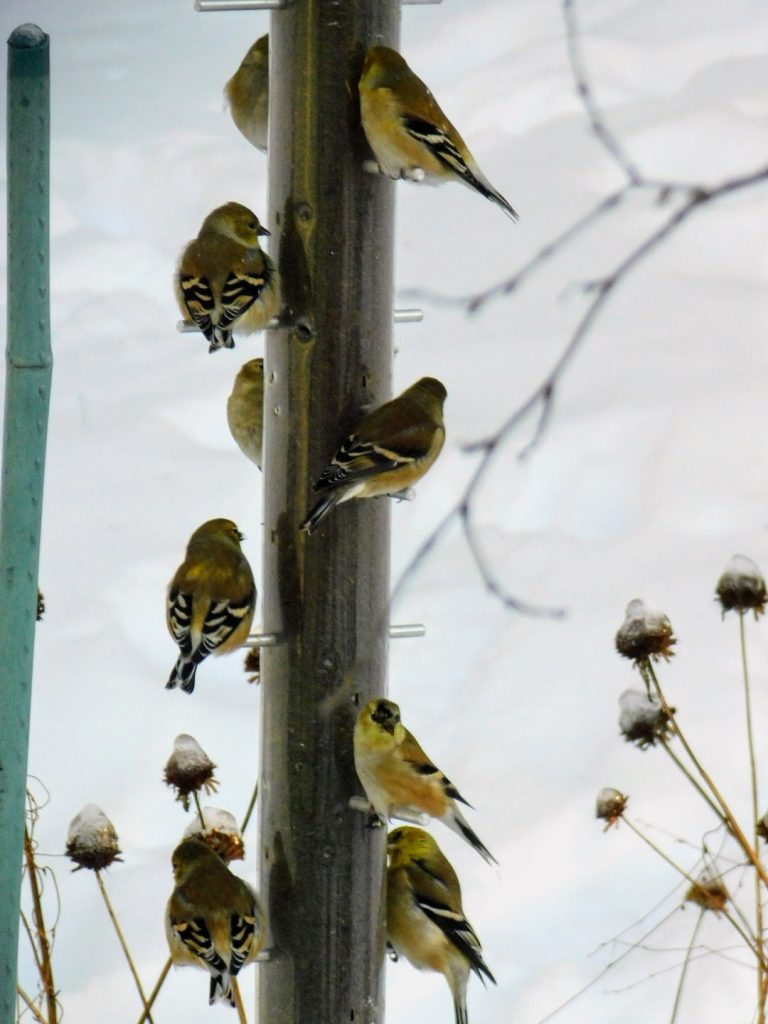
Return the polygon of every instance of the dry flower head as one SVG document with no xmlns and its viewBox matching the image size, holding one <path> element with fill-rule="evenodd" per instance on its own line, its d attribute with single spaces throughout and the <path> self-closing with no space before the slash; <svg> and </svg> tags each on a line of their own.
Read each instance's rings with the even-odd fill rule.
<svg viewBox="0 0 768 1024">
<path fill-rule="evenodd" d="M 204 789 L 207 794 L 217 791 L 217 782 L 213 776 L 215 765 L 195 739 L 189 734 L 179 734 L 174 741 L 174 750 L 165 766 L 164 780 L 168 786 L 176 790 L 176 799 L 181 802 L 185 810 L 189 810 L 190 794 Z"/>
<path fill-rule="evenodd" d="M 67 838 L 66 853 L 78 866 L 73 870 L 84 868 L 92 870 L 100 870 L 121 859 L 116 830 L 102 810 L 94 804 L 88 804 L 75 816 L 70 825 Z"/>
<path fill-rule="evenodd" d="M 598 792 L 596 800 L 596 817 L 606 821 L 606 830 L 613 825 L 617 825 L 625 810 L 629 798 L 616 789 L 609 787 L 605 787 Z"/>
<path fill-rule="evenodd" d="M 206 807 L 201 810 L 204 826 L 196 816 L 185 829 L 184 838 L 195 838 L 204 842 L 209 846 L 227 863 L 244 858 L 245 847 L 243 838 L 236 820 L 232 814 L 225 810 L 213 807 Z"/>
<path fill-rule="evenodd" d="M 735 610 L 741 614 L 751 609 L 756 619 L 764 613 L 767 594 L 765 581 L 759 568 L 755 562 L 745 556 L 737 554 L 733 556 L 723 572 L 716 586 L 716 596 L 721 605 L 723 615 L 730 610 Z"/>
<path fill-rule="evenodd" d="M 615 641 L 616 648 L 619 654 L 636 662 L 664 659 L 669 660 L 674 654 L 672 648 L 676 642 L 669 618 L 662 612 L 648 605 L 640 599 L 634 599 L 626 606 L 625 619 L 616 634 Z"/>
</svg>

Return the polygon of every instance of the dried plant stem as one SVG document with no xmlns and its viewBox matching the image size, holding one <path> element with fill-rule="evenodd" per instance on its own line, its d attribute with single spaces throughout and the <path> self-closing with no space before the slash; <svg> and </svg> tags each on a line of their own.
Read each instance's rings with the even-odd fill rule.
<svg viewBox="0 0 768 1024">
<path fill-rule="evenodd" d="M 694 878 L 679 865 L 634 823 L 623 814 L 620 819 L 658 855 L 692 885 L 695 889 L 704 890 L 701 882 Z M 761 955 L 758 951 L 754 938 L 747 933 L 726 908 L 715 912 L 723 915 L 735 929 L 760 963 Z"/>
<path fill-rule="evenodd" d="M 684 763 L 678 757 L 669 745 L 668 741 L 662 737 L 660 741 L 662 747 L 691 784 L 710 807 L 722 823 L 730 830 L 729 824 L 725 816 L 706 791 Z"/>
<path fill-rule="evenodd" d="M 195 805 L 202 830 L 205 831 L 206 827 L 197 791 L 195 790 L 193 794 Z"/>
<path fill-rule="evenodd" d="M 24 855 L 33 903 L 33 918 L 39 951 L 39 958 L 36 952 L 35 957 L 45 995 L 48 1018 L 48 1024 L 58 1024 L 58 1009 L 53 975 L 50 944 L 46 929 L 39 883 L 38 872 L 31 836 L 25 825 L 24 838 Z"/>
<path fill-rule="evenodd" d="M 701 908 L 692 932 L 690 940 L 683 963 L 670 1018 L 670 1024 L 675 1024 L 682 997 L 684 986 L 691 957 L 704 917 L 705 909 Z"/>
<path fill-rule="evenodd" d="M 687 741 L 665 697 L 649 659 L 637 662 L 644 679 L 650 679 L 656 692 L 660 705 L 669 718 L 670 724 L 691 761 L 721 809 L 731 831 L 764 884 L 768 888 L 768 876 L 756 852 L 742 830 L 725 800 L 710 775 L 706 772 Z"/>
<path fill-rule="evenodd" d="M 146 1019 L 150 1024 L 154 1024 L 150 1012 L 141 982 L 121 928 L 108 895 L 101 871 L 95 870 L 94 872 L 107 910 L 114 927 L 122 948 L 145 1010 Z"/>
<path fill-rule="evenodd" d="M 241 833 L 245 833 L 246 829 L 248 825 L 257 800 L 259 787 L 258 779 L 257 779 L 247 808 L 240 829 Z"/>
<path fill-rule="evenodd" d="M 237 978 L 233 977 L 231 981 L 233 995 L 238 1016 L 238 1020 L 239 1024 L 248 1024 L 244 1008 Z"/>
<path fill-rule="evenodd" d="M 149 997 L 146 1002 L 144 1010 L 137 1023 L 142 1024 L 149 1019 L 150 1010 L 166 979 L 172 965 L 172 958 L 169 956 Z"/>
<path fill-rule="evenodd" d="M 39 1024 L 48 1024 L 48 1023 L 30 997 L 22 987 L 17 983 L 16 989 L 18 995 Z"/>
<path fill-rule="evenodd" d="M 756 763 L 751 704 L 751 696 L 746 647 L 744 612 L 739 610 L 739 629 L 740 649 L 744 689 L 746 722 L 750 772 L 754 849 L 759 852 L 759 836 L 758 829 L 759 817 Z M 758 1003 L 757 1024 L 765 1024 L 765 973 L 763 968 L 764 952 L 764 927 L 760 880 L 755 873 L 755 903 L 756 939 L 758 951 Z"/>
</svg>

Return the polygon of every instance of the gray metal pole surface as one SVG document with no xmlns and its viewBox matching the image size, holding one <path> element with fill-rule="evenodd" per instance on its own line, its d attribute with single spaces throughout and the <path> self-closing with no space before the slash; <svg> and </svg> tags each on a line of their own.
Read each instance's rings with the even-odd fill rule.
<svg viewBox="0 0 768 1024">
<path fill-rule="evenodd" d="M 292 326 L 271 332 L 266 345 L 263 628 L 278 635 L 276 646 L 262 650 L 261 891 L 266 902 L 273 958 L 260 966 L 259 1019 L 274 1024 L 365 1024 L 383 1020 L 381 981 L 384 948 L 383 895 L 385 856 L 384 830 L 368 830 L 365 815 L 348 809 L 348 798 L 362 792 L 353 768 L 352 736 L 357 704 L 386 691 L 389 566 L 389 502 L 385 499 L 346 503 L 335 509 L 312 537 L 297 531 L 313 500 L 312 485 L 363 411 L 391 397 L 394 187 L 389 180 L 363 172 L 363 161 L 371 156 L 360 125 L 356 85 L 367 48 L 378 43 L 398 46 L 400 0 L 297 0 L 271 17 L 270 40 L 269 228 Z"/>
<path fill-rule="evenodd" d="M 0 796 L 0 986 L 0 1024 L 13 1024 L 15 1009 L 19 909 L 32 672 L 45 454 L 52 361 L 49 310 L 49 38 L 35 25 L 21 25 L 8 39 L 7 161 L 8 177 L 8 321 L 2 478 L 0 505 Z"/>
</svg>

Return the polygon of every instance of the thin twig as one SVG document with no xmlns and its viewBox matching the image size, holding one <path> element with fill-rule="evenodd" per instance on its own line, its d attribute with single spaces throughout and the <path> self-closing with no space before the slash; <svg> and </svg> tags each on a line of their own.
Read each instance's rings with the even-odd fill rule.
<svg viewBox="0 0 768 1024">
<path fill-rule="evenodd" d="M 691 937 L 682 966 L 673 1004 L 670 1020 L 670 1024 L 675 1024 L 681 1001 L 688 969 L 691 959 L 692 952 L 695 945 L 698 934 L 704 919 L 705 909 L 701 907 L 691 935 Z"/>
<path fill-rule="evenodd" d="M 668 740 L 664 737 L 660 737 L 660 743 L 662 747 L 691 784 L 714 812 L 718 818 L 726 827 L 730 829 L 727 820 L 717 805 L 684 763 L 677 755 L 670 746 Z"/>
<path fill-rule="evenodd" d="M 259 786 L 258 778 L 254 784 L 254 788 L 249 803 L 242 821 L 240 831 L 244 834 L 246 830 L 257 801 Z"/>
<path fill-rule="evenodd" d="M 21 985 L 17 983 L 16 989 L 17 993 L 34 1017 L 38 1024 L 48 1024 L 45 1018 L 40 1011 L 31 998 Z"/>
<path fill-rule="evenodd" d="M 637 942 L 630 945 L 604 967 L 587 983 L 552 1010 L 544 1017 L 539 1019 L 535 1024 L 545 1024 L 553 1018 L 591 988 L 614 967 L 622 961 L 646 939 L 670 920 L 679 911 L 681 907 L 677 906 L 650 928 Z"/>
<path fill-rule="evenodd" d="M 641 173 L 630 159 L 615 135 L 609 131 L 595 100 L 588 78 L 579 43 L 578 27 L 576 21 L 574 0 L 563 0 L 562 8 L 566 29 L 567 50 L 573 78 L 576 85 L 577 92 L 583 104 L 593 133 L 605 148 L 612 159 L 622 170 L 630 185 L 637 186 L 642 180 Z"/>
<path fill-rule="evenodd" d="M 29 830 L 25 824 L 24 837 L 24 854 L 33 905 L 33 921 L 35 926 L 40 955 L 37 965 L 39 970 L 41 982 L 45 995 L 48 1018 L 48 1024 L 58 1024 L 58 1008 L 54 983 L 50 944 L 46 928 L 33 845 Z"/>
<path fill-rule="evenodd" d="M 203 832 L 207 831 L 206 830 L 206 826 L 204 818 L 197 791 L 195 789 L 193 792 L 193 796 L 198 816 Z"/>
<path fill-rule="evenodd" d="M 672 712 L 658 681 L 650 659 L 637 663 L 642 674 L 647 674 L 654 687 L 661 706 L 669 718 L 670 724 L 694 766 L 723 812 L 730 830 L 759 875 L 763 883 L 768 887 L 768 876 L 757 854 L 747 839 L 711 776 L 707 773 L 694 753 L 680 727 L 676 717 Z"/>
<path fill-rule="evenodd" d="M 107 910 L 116 932 L 145 1010 L 146 1021 L 153 1024 L 149 1006 L 137 971 L 122 931 L 108 895 L 101 871 L 95 870 L 94 872 Z"/>
<path fill-rule="evenodd" d="M 239 1024 L 248 1024 L 244 1008 L 237 978 L 232 976 L 231 981 L 232 990 L 235 1001 Z"/>
<path fill-rule="evenodd" d="M 165 981 L 172 965 L 172 959 L 170 956 L 166 962 L 151 993 L 146 1003 L 144 1010 L 137 1023 L 142 1024 L 149 1019 L 149 1015 L 151 1008 Z"/>
<path fill-rule="evenodd" d="M 650 848 L 692 885 L 694 889 L 706 892 L 702 883 L 687 872 L 679 865 L 649 837 L 625 815 L 621 815 L 621 820 L 627 824 Z M 753 937 L 748 934 L 730 913 L 727 909 L 720 909 L 716 912 L 721 914 L 736 930 L 751 951 L 759 961 L 760 957 Z"/>
<path fill-rule="evenodd" d="M 746 647 L 744 612 L 739 610 L 739 634 L 741 662 L 744 691 L 746 724 L 749 759 L 754 848 L 759 857 L 759 834 L 758 829 L 759 819 L 757 779 L 754 734 L 752 718 L 750 685 Z M 756 938 L 758 950 L 758 999 L 757 1018 L 758 1024 L 765 1024 L 765 973 L 763 969 L 764 935 L 764 927 L 760 880 L 755 872 L 754 881 L 755 890 L 754 894 L 755 902 Z"/>
</svg>

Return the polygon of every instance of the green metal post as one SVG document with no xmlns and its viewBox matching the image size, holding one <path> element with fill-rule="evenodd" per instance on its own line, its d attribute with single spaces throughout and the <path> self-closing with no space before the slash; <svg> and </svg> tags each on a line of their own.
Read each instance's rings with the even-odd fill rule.
<svg viewBox="0 0 768 1024">
<path fill-rule="evenodd" d="M 49 38 L 39 27 L 27 24 L 15 29 L 8 41 L 7 161 L 8 180 L 8 322 L 0 527 L 0 784 L 0 964 L 0 1024 L 14 1023 L 20 892 L 31 691 L 44 469 L 52 361 L 49 310 Z"/>
<path fill-rule="evenodd" d="M 354 771 L 352 743 L 356 693 L 362 702 L 386 692 L 389 566 L 389 501 L 352 501 L 336 508 L 312 537 L 297 530 L 314 497 L 311 486 L 365 409 L 380 404 L 391 396 L 393 285 L 394 184 L 362 170 L 371 155 L 360 125 L 357 84 L 367 49 L 377 43 L 398 46 L 401 0 L 295 0 L 272 15 L 270 33 L 269 225 L 291 327 L 271 332 L 267 344 L 265 415 L 263 628 L 278 635 L 278 645 L 262 650 L 261 888 L 268 914 L 273 958 L 259 967 L 259 1019 L 275 1024 L 371 1024 L 382 1021 L 384 831 L 366 829 L 366 815 L 348 809 L 349 797 L 363 793 Z"/>
</svg>

